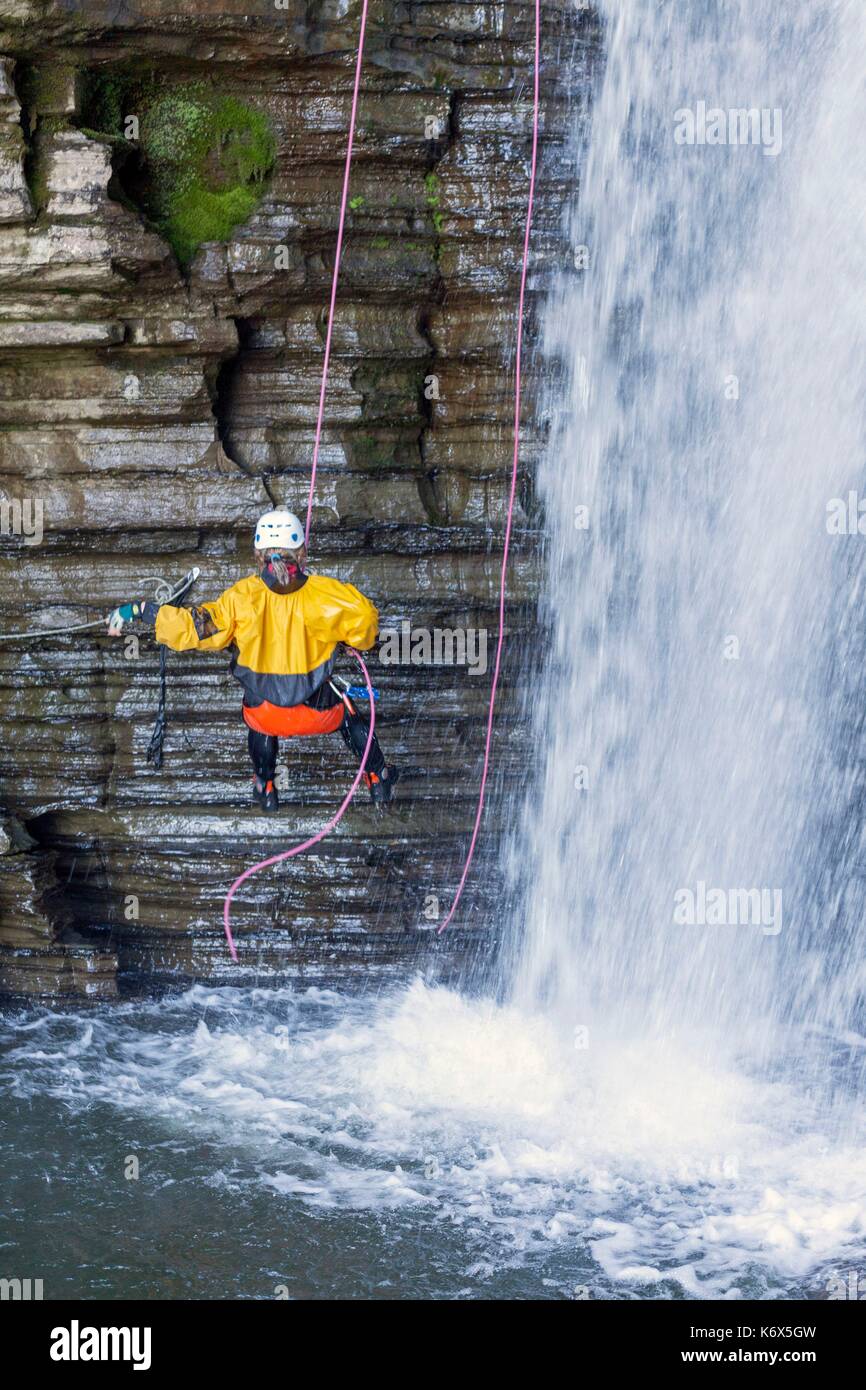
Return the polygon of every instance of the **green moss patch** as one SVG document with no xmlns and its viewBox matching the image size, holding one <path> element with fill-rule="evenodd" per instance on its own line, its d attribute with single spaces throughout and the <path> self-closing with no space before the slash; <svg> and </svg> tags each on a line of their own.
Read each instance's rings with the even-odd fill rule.
<svg viewBox="0 0 866 1390">
<path fill-rule="evenodd" d="M 160 95 L 144 113 L 140 128 L 141 147 L 153 175 L 151 182 L 151 211 L 157 224 L 163 227 L 182 264 L 187 264 L 203 242 L 228 240 L 234 228 L 248 219 L 260 200 L 274 160 L 274 142 L 266 116 L 232 97 L 219 97 L 206 90 L 183 88 Z"/>
<path fill-rule="evenodd" d="M 125 190 L 172 246 L 182 266 L 187 266 L 203 242 L 228 240 L 236 227 L 248 220 L 263 195 L 275 159 L 275 142 L 266 114 L 231 96 L 221 95 L 208 83 L 173 85 L 120 73 L 94 75 L 82 107 L 82 120 L 90 127 L 121 140 L 130 115 L 138 119 L 138 160 L 126 160 L 120 175 Z"/>
<path fill-rule="evenodd" d="M 441 235 L 444 222 L 444 216 L 441 210 L 441 201 L 439 187 L 439 180 L 435 173 L 431 172 L 425 176 L 425 201 L 428 209 L 428 213 L 437 237 Z"/>
</svg>

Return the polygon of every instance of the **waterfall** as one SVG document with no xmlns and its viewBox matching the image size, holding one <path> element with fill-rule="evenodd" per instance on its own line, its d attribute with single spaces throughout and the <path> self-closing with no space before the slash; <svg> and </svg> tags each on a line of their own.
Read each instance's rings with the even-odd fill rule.
<svg viewBox="0 0 866 1390">
<path fill-rule="evenodd" d="M 421 976 L 391 989 L 338 992 L 319 976 L 271 990 L 229 986 L 99 1007 L 23 1011 L 0 1018 L 0 1095 L 10 1119 L 0 1138 L 17 1268 L 44 1272 L 47 1288 L 121 1297 L 281 1297 L 370 1298 L 802 1299 L 866 1297 L 866 1185 L 858 1071 L 866 1057 L 862 928 L 866 907 L 863 843 L 865 515 L 861 393 L 866 267 L 860 170 L 866 13 L 859 1 L 603 0 L 605 67 L 595 90 L 589 133 L 576 112 L 574 156 L 583 180 L 566 215 L 574 255 L 545 304 L 541 349 L 550 437 L 537 485 L 547 535 L 541 615 L 548 660 L 529 672 L 535 776 L 507 854 L 515 867 L 515 894 L 501 906 L 506 945 L 496 988 L 448 988 Z M 120 1156 L 142 1153 L 142 1182 L 119 1182 Z"/>
<path fill-rule="evenodd" d="M 833 501 L 864 488 L 862 382 L 866 266 L 859 167 L 866 108 L 858 65 L 866 37 L 866 11 L 842 0 L 782 8 L 768 0 L 706 0 L 690 6 L 604 2 L 606 66 L 594 106 L 583 182 L 567 217 L 576 266 L 562 273 L 543 325 L 552 434 L 538 483 L 549 536 L 543 618 L 551 633 L 548 676 L 533 694 L 539 784 L 518 846 L 524 897 L 516 928 L 514 996 L 521 1007 L 543 1007 L 564 1024 L 665 1038 L 695 1027 L 710 1047 L 771 1047 L 780 1022 L 840 1030 L 855 1028 L 866 976 L 853 940 L 864 910 L 856 857 L 862 834 L 856 793 L 861 763 L 863 534 L 832 534 Z"/>
</svg>

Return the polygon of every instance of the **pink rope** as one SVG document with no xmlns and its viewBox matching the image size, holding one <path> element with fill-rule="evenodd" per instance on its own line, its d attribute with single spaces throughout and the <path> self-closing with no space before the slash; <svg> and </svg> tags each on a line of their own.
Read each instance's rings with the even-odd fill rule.
<svg viewBox="0 0 866 1390">
<path fill-rule="evenodd" d="M 511 480 L 501 571 L 499 603 L 499 629 L 494 670 L 489 703 L 484 760 L 475 821 L 468 853 L 456 893 L 448 914 L 438 929 L 440 935 L 451 922 L 460 901 L 474 855 L 484 808 L 486 787 L 490 764 L 495 705 L 504 639 L 506 581 L 516 488 L 520 441 L 523 326 L 525 294 L 537 164 L 539 111 L 540 35 L 540 0 L 535 0 L 534 85 L 534 101 L 531 166 L 518 309 L 514 422 L 514 441 Z"/>
<path fill-rule="evenodd" d="M 305 543 L 309 543 L 311 520 L 327 388 L 336 297 L 344 235 L 354 138 L 358 104 L 368 6 L 368 0 L 363 0 L 350 123 L 344 173 L 334 268 L 332 278 L 330 300 L 313 457 L 305 526 Z M 243 872 L 232 884 L 224 900 L 223 917 L 225 934 L 232 959 L 237 962 L 238 956 L 230 925 L 231 903 L 239 887 L 248 879 L 263 869 L 304 852 L 318 843 L 336 827 L 350 804 L 363 776 L 372 741 L 375 724 L 375 702 L 367 668 L 358 651 L 349 648 L 361 666 L 370 699 L 370 723 L 364 754 L 353 782 L 335 816 L 314 836 L 296 847 L 258 862 Z"/>
<path fill-rule="evenodd" d="M 443 932 L 452 920 L 460 900 L 473 859 L 485 802 L 486 785 L 490 766 L 495 705 L 504 639 L 506 583 L 519 459 L 523 326 L 528 259 L 537 165 L 539 110 L 540 34 L 540 0 L 535 0 L 534 99 L 531 168 L 519 296 L 517 337 L 513 459 L 500 582 L 498 639 L 488 713 L 484 761 L 475 821 L 468 854 L 451 908 L 438 931 Z M 363 0 L 358 52 L 333 275 L 304 539 L 309 542 L 311 518 L 324 414 L 336 296 L 343 241 L 368 6 L 368 0 Z M 369 672 L 359 652 L 349 649 L 361 667 L 370 700 L 370 723 L 363 757 L 351 786 L 334 817 L 312 837 L 299 845 L 258 862 L 247 869 L 233 882 L 225 898 L 223 914 L 225 934 L 232 959 L 237 962 L 238 956 L 230 925 L 231 902 L 240 886 L 259 871 L 305 852 L 325 838 L 340 822 L 352 800 L 363 776 L 375 729 L 375 703 Z"/>
<path fill-rule="evenodd" d="M 313 502 L 325 406 L 337 288 L 343 241 L 358 102 L 368 7 L 368 0 L 363 0 L 351 114 L 343 182 L 340 214 L 326 335 L 325 352 L 321 382 L 309 493 L 305 526 L 305 543 L 309 543 Z"/>
<path fill-rule="evenodd" d="M 352 800 L 362 778 L 373 739 L 375 724 L 375 703 L 368 670 L 360 653 L 350 648 L 350 652 L 360 664 L 370 700 L 370 723 L 363 757 L 351 786 L 338 810 L 331 820 L 313 836 L 301 844 L 290 849 L 264 859 L 247 868 L 232 884 L 224 901 L 223 916 L 225 933 L 232 959 L 237 962 L 238 956 L 230 925 L 230 909 L 232 900 L 238 889 L 244 882 L 261 870 L 303 853 L 324 839 L 339 823 Z"/>
</svg>

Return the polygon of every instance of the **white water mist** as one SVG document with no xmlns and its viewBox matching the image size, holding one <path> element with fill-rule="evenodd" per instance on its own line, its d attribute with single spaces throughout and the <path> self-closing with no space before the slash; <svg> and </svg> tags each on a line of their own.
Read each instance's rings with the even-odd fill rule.
<svg viewBox="0 0 866 1390">
<path fill-rule="evenodd" d="M 546 316 L 551 436 L 539 483 L 550 538 L 544 611 L 552 642 L 547 690 L 536 707 L 541 789 L 517 852 L 525 876 L 514 997 L 523 1006 L 553 1010 L 567 1027 L 590 1021 L 659 1037 L 693 1026 L 710 1031 L 713 1047 L 764 1041 L 784 1015 L 844 1027 L 863 990 L 861 958 L 837 918 L 848 864 L 829 847 L 851 833 L 851 780 L 858 749 L 843 742 L 855 692 L 840 701 L 835 668 L 862 670 L 861 580 L 864 537 L 829 536 L 826 504 L 863 478 L 863 184 L 858 172 L 866 110 L 859 68 L 866 39 L 864 10 L 840 0 L 790 8 L 759 0 L 677 5 L 604 3 L 606 67 L 595 106 L 582 186 L 569 215 L 569 236 L 586 268 L 563 274 Z M 772 159 L 761 140 L 684 142 L 676 137 L 683 110 L 727 112 L 777 112 Z M 773 896 L 779 906 L 772 930 L 747 920 L 675 921 L 676 894 L 700 891 Z"/>
</svg>

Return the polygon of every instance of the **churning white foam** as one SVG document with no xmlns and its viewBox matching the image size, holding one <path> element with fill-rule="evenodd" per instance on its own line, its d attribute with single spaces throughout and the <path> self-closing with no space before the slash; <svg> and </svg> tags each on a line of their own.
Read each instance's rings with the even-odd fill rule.
<svg viewBox="0 0 866 1390">
<path fill-rule="evenodd" d="M 417 982 L 407 989 L 372 1001 L 333 994 L 194 989 L 180 999 L 78 1020 L 71 1045 L 49 1046 L 61 1023 L 19 1035 L 11 1050 L 16 1090 L 46 1090 L 72 1108 L 104 1104 L 159 1119 L 180 1142 L 207 1140 L 225 1149 L 219 1182 L 263 1185 L 281 1199 L 325 1210 L 418 1211 L 417 1221 L 455 1225 L 480 1240 L 490 1269 L 542 1252 L 580 1253 L 605 1287 L 640 1292 L 667 1280 L 694 1297 L 783 1296 L 793 1281 L 807 1284 L 866 1250 L 866 1177 L 849 1112 L 820 1112 L 790 1079 L 762 1080 L 721 1061 L 709 1067 L 693 1061 L 704 1052 L 687 1038 L 661 1045 L 638 1037 L 577 1048 L 543 1016 Z"/>
</svg>

